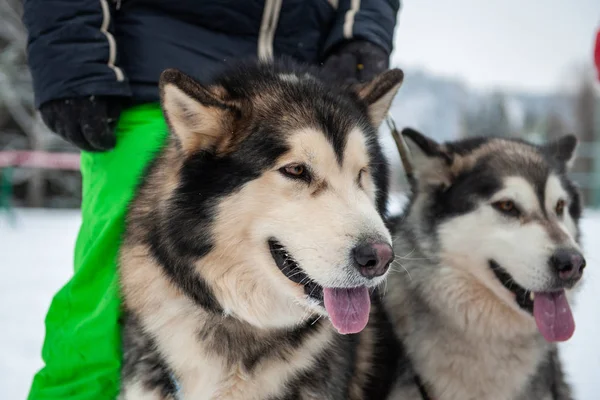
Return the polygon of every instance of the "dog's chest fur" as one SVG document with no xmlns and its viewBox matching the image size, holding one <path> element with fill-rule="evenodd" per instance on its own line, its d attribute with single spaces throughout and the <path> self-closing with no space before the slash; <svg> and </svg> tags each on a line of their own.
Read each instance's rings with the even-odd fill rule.
<svg viewBox="0 0 600 400">
<path fill-rule="evenodd" d="M 410 366 L 401 373 L 391 399 L 420 399 L 414 378 L 415 374 L 420 378 L 430 398 L 434 400 L 470 400 L 489 399 L 500 400 L 551 399 L 550 383 L 555 377 L 552 368 L 546 366 L 553 348 L 538 335 L 525 335 L 509 339 L 469 333 L 457 329 L 446 318 L 430 308 L 424 299 L 422 293 L 402 278 L 392 275 L 390 284 L 395 288 L 395 292 L 387 295 L 387 307 L 391 312 L 397 334 L 405 350 L 405 359 L 401 363 Z M 502 330 L 502 323 L 497 327 Z M 417 273 L 414 279 L 419 279 Z"/>
<path fill-rule="evenodd" d="M 255 329 L 231 317 L 211 314 L 198 308 L 190 299 L 182 295 L 161 273 L 151 258 L 144 258 L 145 249 L 138 247 L 130 252 L 137 261 L 136 274 L 131 281 L 126 273 L 123 280 L 128 290 L 136 293 L 136 300 L 128 299 L 129 314 L 125 324 L 125 364 L 123 370 L 125 381 L 140 380 L 137 387 L 144 396 L 155 396 L 159 399 L 170 399 L 170 374 L 177 378 L 183 399 L 275 399 L 293 396 L 300 399 L 323 398 L 323 393 L 331 393 L 331 399 L 344 398 L 344 393 L 335 394 L 336 387 L 347 391 L 347 382 L 336 382 L 330 378 L 333 369 L 352 365 L 345 358 L 352 353 L 353 343 L 336 335 L 328 321 L 310 321 L 291 332 Z M 125 399 L 137 399 L 130 393 L 122 393 Z M 158 298 L 155 293 L 163 293 Z"/>
<path fill-rule="evenodd" d="M 493 339 L 485 340 L 467 339 L 459 333 L 435 324 L 419 323 L 411 320 L 410 325 L 420 325 L 417 329 L 409 330 L 404 337 L 405 346 L 417 372 L 420 376 L 431 397 L 435 399 L 452 400 L 482 399 L 509 400 L 516 400 L 536 371 L 539 364 L 547 353 L 547 347 L 534 338 L 515 340 L 510 343 L 499 343 Z"/>
</svg>

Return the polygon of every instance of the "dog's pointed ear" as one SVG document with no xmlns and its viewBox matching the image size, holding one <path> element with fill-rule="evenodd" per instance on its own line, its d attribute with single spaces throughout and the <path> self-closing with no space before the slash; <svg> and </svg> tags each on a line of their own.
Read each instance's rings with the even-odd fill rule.
<svg viewBox="0 0 600 400">
<path fill-rule="evenodd" d="M 200 151 L 218 147 L 231 135 L 231 125 L 233 120 L 240 115 L 241 111 L 236 105 L 226 101 L 224 98 L 225 88 L 207 88 L 185 74 L 175 69 L 167 69 L 161 75 L 159 83 L 162 108 L 171 131 L 179 143 L 181 148 L 185 154 L 191 154 Z"/>
<path fill-rule="evenodd" d="M 401 133 L 410 153 L 410 161 L 413 177 L 417 184 L 436 185 L 443 184 L 449 186 L 451 181 L 450 166 L 452 163 L 452 157 L 440 144 L 417 131 L 411 128 L 404 128 Z"/>
<path fill-rule="evenodd" d="M 578 146 L 578 140 L 576 136 L 572 134 L 568 134 L 546 144 L 543 148 L 544 152 L 549 156 L 560 162 L 568 171 L 573 165 L 576 158 L 576 150 Z"/>
<path fill-rule="evenodd" d="M 380 126 L 387 113 L 396 94 L 402 84 L 404 77 L 403 71 L 399 69 L 390 69 L 374 77 L 371 81 L 356 85 L 355 89 L 360 99 L 366 103 L 368 107 L 369 118 L 376 128 Z"/>
</svg>

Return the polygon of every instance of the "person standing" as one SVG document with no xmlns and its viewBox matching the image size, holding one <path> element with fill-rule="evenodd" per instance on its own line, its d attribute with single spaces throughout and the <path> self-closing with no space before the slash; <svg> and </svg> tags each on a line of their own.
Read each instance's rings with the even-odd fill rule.
<svg viewBox="0 0 600 400">
<path fill-rule="evenodd" d="M 36 105 L 47 127 L 82 150 L 81 171 L 83 180 L 82 221 L 75 248 L 73 277 L 54 297 L 46 317 L 46 333 L 42 354 L 45 365 L 34 377 L 28 400 L 65 399 L 89 400 L 114 399 L 118 393 L 121 357 L 119 319 L 120 313 L 116 261 L 126 210 L 143 171 L 164 142 L 168 131 L 159 105 L 158 78 L 165 68 L 176 68 L 201 81 L 208 79 L 230 61 L 251 56 L 264 60 L 284 55 L 301 62 L 321 65 L 347 82 L 363 82 L 388 68 L 400 0 L 169 0 L 82 0 L 67 2 L 56 0 L 25 0 L 23 20 L 28 31 L 28 60 L 33 78 Z"/>
</svg>

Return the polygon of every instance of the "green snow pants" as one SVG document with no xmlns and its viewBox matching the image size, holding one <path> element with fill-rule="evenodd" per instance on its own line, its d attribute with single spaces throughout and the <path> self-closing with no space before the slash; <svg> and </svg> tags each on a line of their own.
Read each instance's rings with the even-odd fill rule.
<svg viewBox="0 0 600 400">
<path fill-rule="evenodd" d="M 83 179 L 82 221 L 75 249 L 73 278 L 54 296 L 45 320 L 46 332 L 42 353 L 45 366 L 35 375 L 28 400 L 114 400 L 118 394 L 121 359 L 121 345 L 119 325 L 120 305 L 116 267 L 120 239 L 124 229 L 124 221 L 126 210 L 145 168 L 164 144 L 168 132 L 159 104 L 147 104 L 131 108 L 123 112 L 117 127 L 117 145 L 114 150 L 103 153 L 81 153 L 81 171 Z"/>
</svg>

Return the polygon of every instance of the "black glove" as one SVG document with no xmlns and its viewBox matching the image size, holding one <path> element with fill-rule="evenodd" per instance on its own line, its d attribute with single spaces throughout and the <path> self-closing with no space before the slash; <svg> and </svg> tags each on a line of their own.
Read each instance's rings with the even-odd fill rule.
<svg viewBox="0 0 600 400">
<path fill-rule="evenodd" d="M 335 78 L 345 83 L 360 83 L 368 81 L 378 74 L 388 69 L 389 65 L 389 56 L 384 49 L 370 42 L 362 40 L 356 40 L 343 43 L 333 50 L 325 60 L 323 68 Z"/>
<path fill-rule="evenodd" d="M 80 97 L 55 100 L 44 103 L 40 108 L 40 113 L 45 124 L 53 131 L 74 145 L 85 151 L 105 151 L 114 148 L 116 144 L 115 127 L 124 103 L 124 98 L 107 96 L 91 96 L 89 97 Z"/>
</svg>

